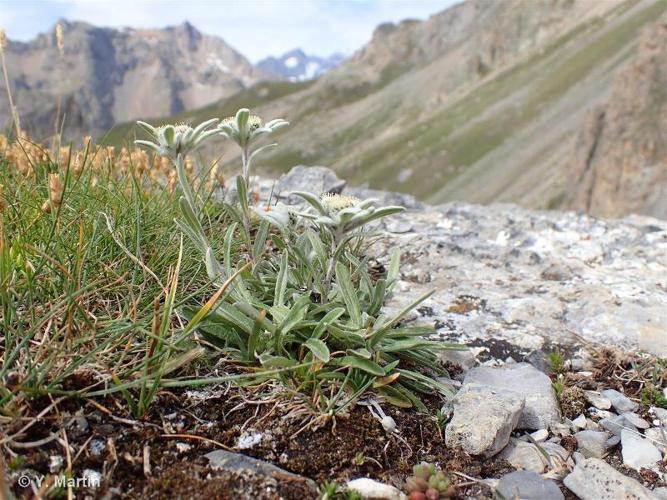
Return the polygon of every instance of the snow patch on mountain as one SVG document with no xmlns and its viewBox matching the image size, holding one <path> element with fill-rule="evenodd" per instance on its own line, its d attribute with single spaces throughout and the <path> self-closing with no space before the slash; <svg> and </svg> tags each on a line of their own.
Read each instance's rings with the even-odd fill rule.
<svg viewBox="0 0 667 500">
<path fill-rule="evenodd" d="M 295 49 L 279 57 L 269 57 L 256 64 L 258 68 L 270 74 L 293 81 L 304 81 L 316 78 L 330 69 L 338 65 L 344 60 L 344 55 L 337 53 L 325 58 L 317 56 L 309 55 L 299 49 Z"/>
</svg>

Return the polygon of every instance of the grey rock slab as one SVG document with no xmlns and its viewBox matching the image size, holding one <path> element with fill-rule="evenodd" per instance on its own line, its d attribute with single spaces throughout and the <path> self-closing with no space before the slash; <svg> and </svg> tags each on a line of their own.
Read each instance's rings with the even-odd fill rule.
<svg viewBox="0 0 667 500">
<path fill-rule="evenodd" d="M 648 439 L 630 430 L 624 429 L 621 433 L 621 448 L 624 466 L 625 465 L 639 471 L 642 467 L 653 469 L 657 468 L 657 463 L 662 459 L 662 455 L 657 447 Z"/>
<path fill-rule="evenodd" d="M 642 229 L 646 224 L 631 220 L 602 220 L 571 212 L 534 212 L 512 205 L 481 206 L 455 202 L 397 214 L 391 217 L 407 221 L 414 227 L 411 232 L 376 241 L 372 247 L 372 255 L 385 265 L 394 248 L 400 244 L 409 272 L 401 269 L 404 279 L 408 274 L 430 276 L 430 282 L 424 286 L 415 283 L 404 293 L 395 293 L 387 305 L 399 311 L 421 294 L 433 288 L 438 290 L 429 300 L 435 312 L 427 321 L 436 323 L 438 332 L 452 341 L 507 341 L 529 352 L 542 347 L 545 340 L 566 345 L 572 344 L 571 331 L 576 331 L 588 342 L 619 346 L 629 349 L 637 349 L 643 338 L 655 331 L 663 333 L 667 318 L 667 297 L 657 276 L 667 274 L 667 242 L 664 233 L 647 233 Z M 471 296 L 484 300 L 485 305 L 463 313 L 449 310 L 458 296 Z M 568 269 L 572 276 L 564 281 L 543 279 L 542 272 L 552 266 Z M 656 342 L 648 347 L 667 355 L 667 343 L 661 346 Z M 576 369 L 590 369 L 588 363 L 578 363 Z M 567 278 L 565 274 L 548 272 L 559 279 Z M 345 188 L 344 193 L 356 194 L 353 189 Z"/>
<path fill-rule="evenodd" d="M 511 432 L 515 429 L 525 404 L 524 398 L 517 394 L 488 388 L 479 388 L 479 390 L 471 391 L 460 390 L 454 400 L 454 413 L 452 419 L 446 427 L 445 437 L 446 445 L 452 448 L 461 448 L 470 455 L 483 455 L 489 457 L 498 453 L 508 444 Z"/>
<path fill-rule="evenodd" d="M 283 198 L 288 198 L 290 193 L 294 191 L 305 191 L 319 195 L 323 193 L 341 193 L 347 182 L 339 178 L 334 171 L 326 167 L 316 166 L 295 166 L 286 174 L 279 179 L 276 185 L 276 195 Z"/>
<path fill-rule="evenodd" d="M 598 409 L 603 410 L 607 410 L 611 408 L 611 401 L 607 397 L 603 396 L 600 392 L 594 391 L 584 391 L 584 394 L 588 402 Z"/>
<path fill-rule="evenodd" d="M 620 437 L 622 429 L 628 429 L 633 431 L 637 431 L 637 428 L 630 422 L 626 420 L 624 416 L 619 415 L 609 419 L 606 418 L 599 421 L 600 426 L 615 435 Z"/>
<path fill-rule="evenodd" d="M 623 499 L 644 500 L 651 500 L 655 498 L 650 491 L 634 479 L 624 475 L 602 460 L 594 458 L 578 461 L 573 471 L 564 479 L 564 485 L 582 500 L 619 500 Z"/>
<path fill-rule="evenodd" d="M 638 404 L 632 401 L 623 394 L 616 390 L 612 389 L 608 389 L 601 392 L 602 395 L 608 399 L 609 399 L 613 407 L 620 413 L 629 412 L 633 411 L 638 408 Z"/>
<path fill-rule="evenodd" d="M 596 458 L 602 458 L 606 451 L 607 447 L 607 442 L 609 438 L 609 434 L 606 432 L 601 432 L 589 430 L 585 430 L 575 434 L 574 436 L 577 440 L 578 446 L 578 451 L 584 455 L 587 458 L 595 457 Z"/>
<path fill-rule="evenodd" d="M 543 479 L 539 474 L 529 471 L 516 471 L 502 477 L 499 481 L 496 487 L 497 492 L 504 498 L 509 499 L 519 498 L 523 500 L 563 500 L 564 496 L 554 481 Z"/>
<path fill-rule="evenodd" d="M 650 423 L 635 413 L 628 412 L 622 414 L 622 415 L 626 421 L 632 424 L 639 429 L 648 429 L 651 425 Z"/>
<path fill-rule="evenodd" d="M 532 471 L 538 473 L 542 473 L 548 468 L 548 460 L 534 444 L 527 442 L 511 439 L 508 445 L 501 452 L 500 456 L 506 460 L 517 469 Z"/>
<path fill-rule="evenodd" d="M 293 481 L 301 482 L 314 492 L 317 492 L 318 486 L 313 480 L 287 471 L 270 463 L 237 453 L 229 452 L 225 450 L 215 450 L 204 455 L 209 461 L 211 467 L 237 472 L 246 471 L 257 475 L 269 477 L 276 479 L 288 477 Z"/>
<path fill-rule="evenodd" d="M 517 363 L 500 367 L 489 367 L 483 366 L 472 369 L 465 375 L 464 384 L 470 386 L 484 386 L 513 392 L 525 398 L 525 406 L 517 427 L 519 429 L 537 430 L 547 428 L 554 422 L 560 422 L 561 418 L 560 412 L 552 386 L 550 378 L 546 375 L 527 363 Z"/>
</svg>

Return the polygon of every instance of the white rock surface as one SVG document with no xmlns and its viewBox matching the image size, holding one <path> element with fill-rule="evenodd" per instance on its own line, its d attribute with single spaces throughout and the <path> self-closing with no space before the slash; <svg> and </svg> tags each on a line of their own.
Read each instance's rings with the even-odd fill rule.
<svg viewBox="0 0 667 500">
<path fill-rule="evenodd" d="M 453 448 L 460 448 L 472 455 L 483 455 L 489 457 L 499 453 L 509 441 L 510 435 L 517 425 L 525 403 L 524 398 L 512 392 L 497 390 L 481 387 L 474 390 L 465 390 L 465 385 L 454 400 L 454 413 L 452 419 L 446 427 L 445 436 L 446 446 Z"/>
<path fill-rule="evenodd" d="M 667 222 L 649 218 L 629 218 L 622 220 L 602 220 L 571 212 L 534 212 L 511 205 L 480 206 L 461 203 L 451 203 L 435 207 L 427 207 L 395 216 L 393 220 L 405 220 L 411 222 L 412 230 L 378 241 L 374 248 L 381 261 L 387 263 L 392 249 L 398 246 L 404 251 L 406 264 L 401 268 L 403 279 L 411 280 L 413 276 L 422 276 L 422 283 L 411 282 L 409 293 L 396 294 L 388 306 L 393 310 L 400 309 L 425 291 L 435 289 L 437 293 L 425 304 L 429 309 L 419 315 L 421 320 L 434 322 L 443 337 L 452 340 L 502 340 L 533 348 L 543 345 L 545 341 L 573 343 L 572 332 L 588 341 L 627 348 L 643 348 L 658 355 L 667 356 L 667 343 L 654 342 L 663 335 L 667 319 L 667 291 L 661 283 L 667 282 Z M 478 306 L 469 309 L 451 308 L 461 296 L 476 299 Z"/>
<path fill-rule="evenodd" d="M 656 446 L 649 440 L 629 430 L 625 429 L 621 431 L 621 442 L 623 462 L 626 466 L 639 470 L 643 467 L 653 469 L 657 469 L 657 462 L 662 459 L 662 455 Z"/>
<path fill-rule="evenodd" d="M 408 497 L 399 490 L 393 486 L 368 478 L 358 478 L 347 482 L 347 488 L 348 490 L 357 492 L 363 499 L 386 500 L 404 500 Z"/>
<path fill-rule="evenodd" d="M 531 438 L 536 442 L 541 442 L 545 441 L 549 437 L 549 433 L 547 429 L 540 429 L 530 434 Z"/>
<path fill-rule="evenodd" d="M 594 458 L 590 458 L 578 462 L 573 471 L 564 480 L 565 486 L 578 496 L 582 500 L 622 500 L 626 499 L 641 500 L 651 500 L 655 498 L 651 492 L 637 481 L 624 475 L 602 460 Z"/>
</svg>

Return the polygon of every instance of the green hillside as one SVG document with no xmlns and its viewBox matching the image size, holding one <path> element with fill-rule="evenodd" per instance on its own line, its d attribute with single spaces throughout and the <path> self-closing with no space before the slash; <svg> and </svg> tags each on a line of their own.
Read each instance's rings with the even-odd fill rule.
<svg viewBox="0 0 667 500">
<path fill-rule="evenodd" d="M 352 184 L 366 184 L 374 188 L 408 192 L 433 202 L 461 199 L 477 202 L 510 201 L 533 207 L 556 206 L 564 191 L 568 154 L 588 110 L 607 95 L 615 74 L 635 52 L 640 30 L 667 9 L 666 0 L 628 0 L 598 16 L 591 16 L 548 39 L 496 68 L 485 68 L 483 74 L 471 76 L 451 92 L 437 87 L 431 82 L 449 82 L 441 75 L 454 72 L 451 57 L 446 51 L 416 62 L 407 71 L 394 61 L 384 65 L 372 82 L 357 76 L 363 69 L 364 58 L 345 64 L 313 83 L 262 83 L 218 104 L 155 122 L 199 120 L 230 115 L 239 107 L 248 107 L 268 119 L 278 116 L 288 119 L 292 125 L 280 133 L 280 146 L 266 155 L 260 168 L 275 174 L 299 164 L 331 166 Z M 132 124 L 122 124 L 111 130 L 103 142 L 117 145 L 135 133 Z M 236 165 L 234 154 L 224 150 L 226 165 Z M 462 60 L 454 62 L 464 68 L 470 61 Z M 419 22 L 404 29 L 421 29 Z M 518 0 L 515 7 L 526 7 Z"/>
</svg>

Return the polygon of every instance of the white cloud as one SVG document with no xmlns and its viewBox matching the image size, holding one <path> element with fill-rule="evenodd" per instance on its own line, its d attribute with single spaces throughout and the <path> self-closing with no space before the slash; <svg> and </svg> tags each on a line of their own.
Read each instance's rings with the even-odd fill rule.
<svg viewBox="0 0 667 500">
<path fill-rule="evenodd" d="M 396 22 L 406 18 L 424 18 L 453 4 L 455 0 L 200 0 L 185 2 L 165 0 L 4 0 L 0 9 L 0 25 L 5 27 L 10 38 L 25 40 L 49 29 L 60 18 L 85 21 L 100 26 L 162 27 L 181 23 L 187 20 L 203 32 L 220 36 L 253 61 L 269 55 L 279 55 L 295 47 L 320 55 L 328 55 L 334 52 L 351 53 L 369 40 L 376 25 L 388 21 Z"/>
</svg>

